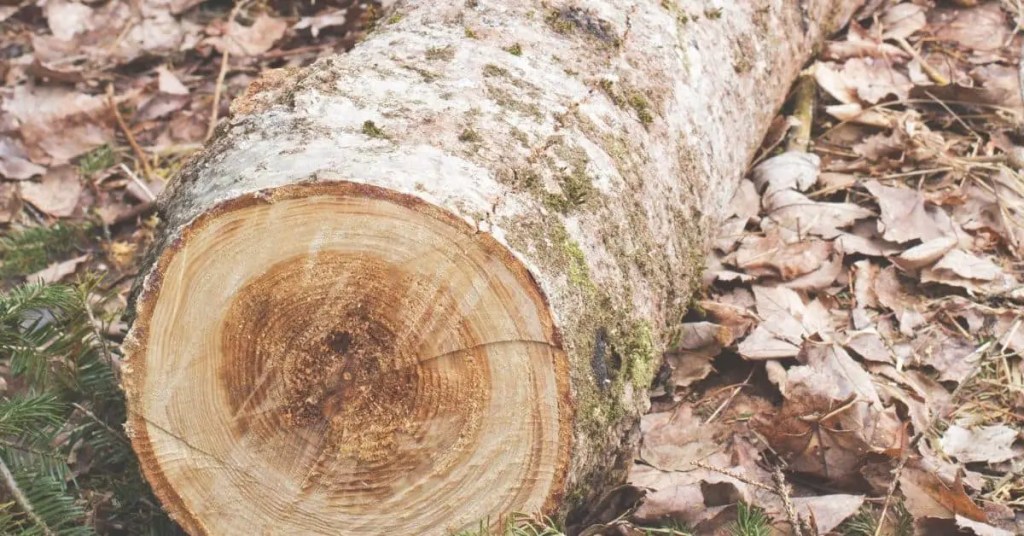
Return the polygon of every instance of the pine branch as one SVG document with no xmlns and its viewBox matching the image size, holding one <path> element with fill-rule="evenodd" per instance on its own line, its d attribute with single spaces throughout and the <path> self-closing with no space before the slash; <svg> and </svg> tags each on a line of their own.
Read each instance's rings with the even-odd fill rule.
<svg viewBox="0 0 1024 536">
<path fill-rule="evenodd" d="M 0 477 L 16 502 L 21 509 L 33 522 L 36 526 L 40 528 L 45 536 L 55 536 L 55 534 L 42 519 L 36 513 L 31 503 L 19 486 L 6 463 L 0 458 Z"/>
</svg>

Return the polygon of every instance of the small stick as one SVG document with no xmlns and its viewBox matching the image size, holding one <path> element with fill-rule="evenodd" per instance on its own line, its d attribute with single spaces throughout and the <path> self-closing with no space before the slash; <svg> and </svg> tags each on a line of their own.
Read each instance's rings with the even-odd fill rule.
<svg viewBox="0 0 1024 536">
<path fill-rule="evenodd" d="M 113 435 L 125 445 L 131 446 L 130 442 L 121 434 L 100 419 L 93 413 L 84 407 L 76 403 L 72 403 L 72 406 L 81 411 L 92 420 L 101 426 Z"/>
<path fill-rule="evenodd" d="M 12 497 L 22 510 L 33 522 L 39 526 L 45 536 L 55 536 L 55 534 L 39 516 L 34 510 L 28 499 L 18 485 L 12 473 L 4 460 L 0 457 L 0 473 Z"/>
<path fill-rule="evenodd" d="M 790 494 L 790 488 L 786 481 L 782 470 L 779 465 L 774 465 L 772 472 L 773 481 L 776 487 L 776 494 L 781 498 L 789 523 L 793 529 L 794 536 L 803 536 L 803 524 L 792 502 Z"/>
<path fill-rule="evenodd" d="M 794 97 L 794 109 L 793 114 L 799 122 L 791 131 L 786 147 L 788 151 L 807 152 L 811 141 L 811 134 L 816 98 L 816 81 L 810 74 L 802 74 L 796 85 Z"/>
<path fill-rule="evenodd" d="M 154 201 L 156 197 L 146 184 L 140 180 L 138 176 L 134 173 L 126 166 L 121 162 L 120 166 L 122 169 L 136 185 L 140 187 L 149 199 L 147 201 Z"/>
<path fill-rule="evenodd" d="M 923 71 L 927 74 L 930 79 L 938 85 L 943 86 L 947 85 L 951 82 L 947 78 L 925 61 L 920 55 L 909 43 L 904 37 L 898 37 L 894 39 L 900 47 L 914 58 L 920 62 Z"/>
<path fill-rule="evenodd" d="M 209 140 L 213 134 L 217 124 L 219 113 L 219 103 L 227 70 L 229 53 L 226 47 L 222 54 L 218 76 L 216 82 L 213 99 L 211 112 L 211 116 L 205 140 Z M 227 24 L 228 29 L 234 21 L 242 7 L 249 3 L 249 0 L 240 0 L 232 9 L 229 15 Z"/>
<path fill-rule="evenodd" d="M 145 177 L 149 181 L 154 175 L 148 159 L 142 149 L 138 144 L 135 138 L 120 112 L 115 101 L 112 85 L 107 85 L 107 97 L 108 105 L 112 112 L 115 118 L 117 123 L 124 134 L 137 159 L 140 163 Z"/>
</svg>

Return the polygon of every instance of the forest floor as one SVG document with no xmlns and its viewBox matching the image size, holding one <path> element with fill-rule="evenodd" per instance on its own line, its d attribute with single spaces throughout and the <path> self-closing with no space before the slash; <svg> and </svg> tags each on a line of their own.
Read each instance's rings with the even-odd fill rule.
<svg viewBox="0 0 1024 536">
<path fill-rule="evenodd" d="M 589 534 L 899 534 L 1023 534 L 1024 530 L 1024 109 L 1020 53 L 1024 9 L 1019 0 L 879 3 L 823 48 L 772 127 L 736 197 L 709 259 L 702 292 L 668 352 L 641 426 L 643 440 L 629 484 L 610 492 L 587 521 Z M 139 263 L 159 224 L 153 201 L 178 168 L 207 139 L 235 96 L 265 69 L 300 66 L 351 47 L 365 28 L 392 22 L 376 3 L 323 2 L 188 0 L 96 1 L 47 0 L 0 6 L 0 72 L 4 80 L 0 142 L 0 336 L 52 338 L 61 327 L 60 342 L 36 357 L 0 349 L 0 470 L 0 532 L 46 533 L 44 514 L 61 518 L 56 534 L 174 533 L 141 483 L 120 429 L 124 408 L 86 392 L 91 380 L 116 380 L 122 313 Z M 30 360 L 68 363 L 56 404 L 24 397 L 33 389 Z M 3 423 L 13 415 L 45 421 L 49 435 L 27 438 L 23 429 Z M 26 327 L 23 315 L 35 303 L 67 312 Z M 25 289 L 32 282 L 88 281 L 62 294 Z M 114 369 L 109 378 L 88 367 L 94 362 Z M 33 488 L 40 474 L 49 475 L 51 488 Z M 24 506 L 46 502 L 29 516 Z"/>
</svg>

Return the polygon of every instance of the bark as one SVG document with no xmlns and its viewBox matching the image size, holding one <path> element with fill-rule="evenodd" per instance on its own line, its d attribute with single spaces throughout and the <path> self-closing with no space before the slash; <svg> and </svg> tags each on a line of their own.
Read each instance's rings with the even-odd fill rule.
<svg viewBox="0 0 1024 536">
<path fill-rule="evenodd" d="M 638 438 L 637 421 L 648 405 L 647 390 L 699 277 L 711 233 L 789 85 L 820 39 L 844 24 L 858 4 L 856 0 L 762 0 L 746 2 L 597 1 L 568 4 L 534 1 L 442 0 L 404 4 L 349 54 L 319 61 L 307 69 L 268 72 L 248 89 L 206 149 L 183 170 L 161 198 L 165 226 L 134 301 L 136 316 L 125 345 L 130 432 L 143 469 L 169 512 L 193 534 L 295 533 L 442 534 L 517 511 L 565 516 L 623 477 Z"/>
</svg>

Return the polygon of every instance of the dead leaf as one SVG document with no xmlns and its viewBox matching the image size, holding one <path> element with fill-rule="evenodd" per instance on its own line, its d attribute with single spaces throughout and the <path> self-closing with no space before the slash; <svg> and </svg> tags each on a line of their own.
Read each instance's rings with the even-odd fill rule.
<svg viewBox="0 0 1024 536">
<path fill-rule="evenodd" d="M 879 20 L 883 28 L 882 39 L 905 38 L 909 37 L 926 26 L 926 15 L 923 7 L 909 2 L 904 2 L 892 6 L 885 10 Z"/>
<path fill-rule="evenodd" d="M 862 358 L 866 360 L 882 363 L 893 363 L 894 361 L 890 351 L 879 334 L 872 329 L 851 333 L 849 338 L 845 344 L 846 347 L 853 351 Z"/>
<path fill-rule="evenodd" d="M 874 215 L 871 211 L 852 203 L 840 203 L 818 202 L 812 200 L 803 194 L 792 190 L 781 190 L 764 196 L 763 201 L 767 216 L 783 227 L 801 236 L 809 234 L 833 239 L 843 233 L 840 229 L 851 227 L 856 220 L 870 217 Z"/>
<path fill-rule="evenodd" d="M 970 429 L 957 425 L 951 425 L 942 436 L 941 441 L 942 450 L 948 455 L 956 458 L 963 463 L 981 462 L 990 463 L 999 463 L 1024 455 L 1024 450 L 1013 448 L 1014 442 L 1018 440 L 1019 435 L 1016 430 L 1000 423 L 999 425 L 979 426 Z"/>
<path fill-rule="evenodd" d="M 1020 285 L 1012 275 L 988 258 L 983 258 L 959 249 L 954 249 L 948 253 L 932 267 L 924 269 L 921 273 L 921 281 L 939 283 L 963 288 L 973 293 L 984 294 L 997 294 L 1020 290 Z"/>
<path fill-rule="evenodd" d="M 926 365 L 931 367 L 939 373 L 939 380 L 944 381 L 962 382 L 970 373 L 974 364 L 966 359 L 975 352 L 975 344 L 967 340 L 962 335 L 952 333 L 937 324 L 931 324 L 926 329 L 916 331 L 912 344 L 919 365 Z"/>
<path fill-rule="evenodd" d="M 112 142 L 114 138 L 111 115 L 105 97 L 82 94 L 70 89 L 53 87 L 40 87 L 30 88 L 19 86 L 14 89 L 12 98 L 4 102 L 3 108 L 19 122 L 21 139 L 32 162 L 43 164 L 62 164 L 79 155 L 104 144 Z"/>
<path fill-rule="evenodd" d="M 31 274 L 26 277 L 27 282 L 55 283 L 60 281 L 65 277 L 74 273 L 79 265 L 89 259 L 87 254 L 64 261 L 56 262 L 51 264 L 41 271 Z"/>
<path fill-rule="evenodd" d="M 865 497 L 861 495 L 834 494 L 812 497 L 794 497 L 792 501 L 798 515 L 804 519 L 813 520 L 817 534 L 829 534 L 844 521 L 858 511 L 864 503 Z M 780 512 L 774 516 L 777 520 L 785 517 L 784 512 Z"/>
<path fill-rule="evenodd" d="M 958 241 L 954 236 L 944 236 L 929 240 L 921 244 L 908 249 L 903 252 L 893 260 L 897 265 L 906 270 L 916 270 L 932 264 L 941 258 L 953 248 L 957 245 Z"/>
<path fill-rule="evenodd" d="M 751 171 L 751 178 L 758 191 L 765 195 L 779 190 L 788 189 L 803 191 L 814 185 L 817 180 L 820 164 L 820 159 L 816 154 L 797 151 L 790 151 L 765 160 Z"/>
<path fill-rule="evenodd" d="M 934 37 L 939 40 L 954 41 L 967 48 L 979 51 L 992 51 L 1000 49 L 1008 39 L 1010 30 L 1005 16 L 998 2 L 988 2 L 975 7 L 966 9 L 944 10 L 933 10 L 929 28 Z"/>
<path fill-rule="evenodd" d="M 283 37 L 288 25 L 285 21 L 266 14 L 260 14 L 251 26 L 244 26 L 236 21 L 231 21 L 221 35 L 209 38 L 204 41 L 214 46 L 218 51 L 235 56 L 254 56 L 262 54 L 270 50 L 276 41 Z"/>
<path fill-rule="evenodd" d="M 838 277 L 844 272 L 843 257 L 842 253 L 835 253 L 818 268 L 811 272 L 799 276 L 787 281 L 782 282 L 781 285 L 787 288 L 806 291 L 825 289 L 833 285 Z"/>
<path fill-rule="evenodd" d="M 11 180 L 24 180 L 44 173 L 46 168 L 33 163 L 28 158 L 28 156 L 18 142 L 9 138 L 0 138 L 0 177 Z"/>
<path fill-rule="evenodd" d="M 795 291 L 782 287 L 773 287 L 753 286 L 757 307 L 757 312 L 763 321 L 738 345 L 738 351 L 745 359 L 768 359 L 797 356 L 804 339 L 815 334 L 829 334 L 832 330 L 828 312 L 819 302 L 814 301 L 809 305 L 805 305 L 801 297 Z"/>
<path fill-rule="evenodd" d="M 933 473 L 908 464 L 900 475 L 900 488 L 903 493 L 907 510 L 916 518 L 929 517 L 951 519 L 957 515 L 961 515 L 973 521 L 987 522 L 987 514 L 976 505 L 966 493 L 959 477 L 949 485 Z"/>
<path fill-rule="evenodd" d="M 78 169 L 72 166 L 66 165 L 53 168 L 45 174 L 40 182 L 26 181 L 19 183 L 22 199 L 30 203 L 41 211 L 55 217 L 66 217 L 72 215 L 78 204 L 79 197 L 83 189 L 79 176 Z"/>
<path fill-rule="evenodd" d="M 685 387 L 706 377 L 713 369 L 711 362 L 719 355 L 723 347 L 732 343 L 733 336 L 728 327 L 708 322 L 682 323 L 676 338 L 677 340 L 675 347 L 665 353 L 665 360 L 671 369 L 671 383 L 676 387 Z"/>
<path fill-rule="evenodd" d="M 747 235 L 742 238 L 738 249 L 725 260 L 754 276 L 778 276 L 785 281 L 813 271 L 822 266 L 832 254 L 831 243 L 818 239 L 795 240 L 787 242 L 780 236 L 784 230 L 777 227 L 766 232 L 765 236 Z"/>
<path fill-rule="evenodd" d="M 822 55 L 822 59 L 837 60 L 844 60 L 855 57 L 891 58 L 902 59 L 909 58 L 908 54 L 897 46 L 885 43 L 863 28 L 857 21 L 853 20 L 849 25 L 845 41 L 826 41 Z"/>
<path fill-rule="evenodd" d="M 159 91 L 172 95 L 189 95 L 189 90 L 178 78 L 178 77 L 165 66 L 162 66 L 157 69 L 158 77 L 158 87 Z"/>
<path fill-rule="evenodd" d="M 880 207 L 881 215 L 878 224 L 883 239 L 894 242 L 903 243 L 913 240 L 919 240 L 926 241 L 942 237 L 947 233 L 937 226 L 935 220 L 926 209 L 924 197 L 919 192 L 905 188 L 899 188 L 884 186 L 874 180 L 866 182 L 864 186 L 876 199 Z"/>
<path fill-rule="evenodd" d="M 686 471 L 694 469 L 693 462 L 706 460 L 710 455 L 721 450 L 721 446 L 712 439 L 718 430 L 717 426 L 703 423 L 700 418 L 693 415 L 692 407 L 687 404 L 681 404 L 673 411 L 645 415 L 641 421 L 641 432 L 643 440 L 640 450 L 641 460 L 658 469 L 669 471 Z"/>
<path fill-rule="evenodd" d="M 1001 529 L 985 523 L 978 522 L 961 515 L 956 515 L 955 519 L 957 527 L 970 530 L 977 536 L 1014 536 L 1011 531 Z"/>
<path fill-rule="evenodd" d="M 889 60 L 871 58 L 853 58 L 840 65 L 830 62 L 817 62 L 814 67 L 814 74 L 819 86 L 843 104 L 849 104 L 863 102 L 874 104 L 891 95 L 901 99 L 906 99 L 913 84 L 906 75 L 895 69 Z"/>
</svg>

